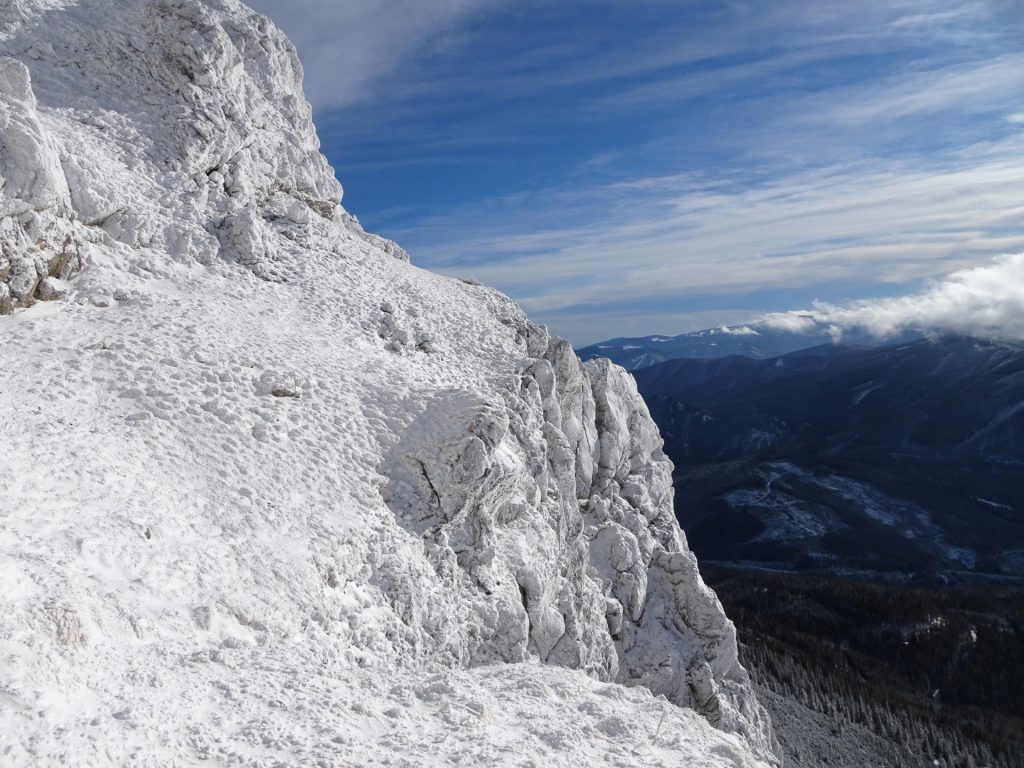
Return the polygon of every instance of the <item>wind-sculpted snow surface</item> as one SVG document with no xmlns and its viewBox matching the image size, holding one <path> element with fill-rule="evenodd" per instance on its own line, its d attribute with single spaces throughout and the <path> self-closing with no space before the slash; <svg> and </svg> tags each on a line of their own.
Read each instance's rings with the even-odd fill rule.
<svg viewBox="0 0 1024 768">
<path fill-rule="evenodd" d="M 492 290 L 423 272 L 395 244 L 364 232 L 340 206 L 341 191 L 318 147 L 294 50 L 270 23 L 232 0 L 15 0 L 0 11 L 0 312 L 0 412 L 0 754 L 9 764 L 178 764 L 201 760 L 250 765 L 469 764 L 754 765 L 777 762 L 770 727 L 736 655 L 735 631 L 700 575 L 672 514 L 671 466 L 631 377 L 605 360 L 580 364 L 569 345 L 529 322 L 514 303 Z"/>
</svg>

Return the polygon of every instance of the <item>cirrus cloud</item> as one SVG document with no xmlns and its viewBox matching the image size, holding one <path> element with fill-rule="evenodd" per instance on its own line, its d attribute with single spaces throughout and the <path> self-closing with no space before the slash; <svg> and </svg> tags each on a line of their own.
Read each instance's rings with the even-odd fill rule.
<svg viewBox="0 0 1024 768">
<path fill-rule="evenodd" d="M 381 97 L 374 89 L 387 77 L 399 69 L 408 69 L 413 61 L 427 50 L 440 50 L 456 39 L 463 24 L 477 12 L 495 4 L 495 0 L 361 0 L 354 2 L 331 0 L 245 0 L 254 9 L 268 15 L 289 35 L 299 52 L 305 72 L 305 92 L 317 111 L 331 111 Z"/>
</svg>

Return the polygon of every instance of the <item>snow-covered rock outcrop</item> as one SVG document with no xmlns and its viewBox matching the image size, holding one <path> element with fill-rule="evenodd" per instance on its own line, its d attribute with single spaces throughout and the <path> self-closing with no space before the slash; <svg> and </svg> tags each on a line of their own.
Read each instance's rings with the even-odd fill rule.
<svg viewBox="0 0 1024 768">
<path fill-rule="evenodd" d="M 735 630 L 702 580 L 672 513 L 671 465 L 631 377 L 605 360 L 581 364 L 568 344 L 550 336 L 496 291 L 418 270 L 398 246 L 364 231 L 340 206 L 341 189 L 319 151 L 294 50 L 270 22 L 233 0 L 10 0 L 0 12 L 0 309 L 0 412 L 0 749 L 13 762 L 172 764 L 206 758 L 225 763 L 290 765 L 433 760 L 432 754 L 517 764 L 531 756 L 501 746 L 501 733 L 519 733 L 540 763 L 588 763 L 613 752 L 624 766 L 668 759 L 726 766 L 777 762 L 770 726 L 737 659 Z M 444 751 L 425 742 L 423 732 L 454 740 Z M 703 715 L 671 714 L 656 696 Z M 502 728 L 476 726 L 501 710 Z M 538 721 L 565 716 L 562 730 Z"/>
</svg>

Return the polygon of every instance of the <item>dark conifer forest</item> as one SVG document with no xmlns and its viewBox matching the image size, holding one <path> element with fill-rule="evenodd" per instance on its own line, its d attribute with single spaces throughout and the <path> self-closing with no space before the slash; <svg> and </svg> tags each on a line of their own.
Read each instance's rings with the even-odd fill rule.
<svg viewBox="0 0 1024 768">
<path fill-rule="evenodd" d="M 861 582 L 821 576 L 708 569 L 705 575 L 738 628 L 742 660 L 765 693 L 789 766 L 938 766 L 942 768 L 1024 768 L 1024 588 L 986 585 L 928 588 Z"/>
</svg>

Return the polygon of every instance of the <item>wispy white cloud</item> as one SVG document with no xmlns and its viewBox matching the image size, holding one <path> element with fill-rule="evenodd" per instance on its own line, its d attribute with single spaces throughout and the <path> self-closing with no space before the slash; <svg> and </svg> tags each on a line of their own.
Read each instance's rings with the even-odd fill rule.
<svg viewBox="0 0 1024 768">
<path fill-rule="evenodd" d="M 862 300 L 843 307 L 820 303 L 810 310 L 769 315 L 764 321 L 769 325 L 781 328 L 798 329 L 818 324 L 834 327 L 837 337 L 847 330 L 861 329 L 883 338 L 911 329 L 953 332 L 979 337 L 1024 342 L 1024 254 L 1001 256 L 988 265 L 961 270 L 933 282 L 920 291 L 906 296 L 877 300 Z"/>
<path fill-rule="evenodd" d="M 289 36 L 296 45 L 304 66 L 306 95 L 319 112 L 346 107 L 369 99 L 380 100 L 378 88 L 382 82 L 429 52 L 439 52 L 458 42 L 463 26 L 477 14 L 498 4 L 498 0 L 359 0 L 245 0 L 251 7 L 270 16 Z"/>
<path fill-rule="evenodd" d="M 997 148 L 988 147 L 927 163 L 873 163 L 858 167 L 838 167 L 797 174 L 754 188 L 737 188 L 691 175 L 645 178 L 589 190 L 564 189 L 558 198 L 502 200 L 469 207 L 401 233 L 403 241 L 422 244 L 417 258 L 452 274 L 470 274 L 516 295 L 528 309 L 543 314 L 601 302 L 680 298 L 709 293 L 739 293 L 770 288 L 792 288 L 845 280 L 900 282 L 934 276 L 1012 248 L 1024 248 L 1024 168 L 1018 162 L 1024 141 L 1018 139 Z M 517 209 L 522 207 L 573 214 L 569 226 L 542 215 L 523 227 Z"/>
<path fill-rule="evenodd" d="M 827 121 L 854 124 L 872 124 L 955 108 L 963 114 L 997 109 L 1013 100 L 1014 96 L 1024 93 L 1024 53 L 1016 53 L 918 72 L 911 72 L 856 87 L 830 92 L 818 98 L 822 101 L 809 111 Z"/>
<path fill-rule="evenodd" d="M 432 109 L 443 96 L 469 98 L 481 94 L 520 98 L 540 92 L 639 77 L 651 79 L 651 95 L 679 86 L 701 88 L 694 73 L 679 70 L 699 63 L 728 62 L 732 56 L 754 53 L 758 63 L 727 67 L 709 81 L 759 76 L 766 71 L 822 59 L 905 45 L 910 40 L 948 41 L 963 35 L 963 19 L 988 12 L 989 0 L 955 3 L 945 0 L 863 0 L 855 5 L 782 2 L 748 7 L 740 4 L 692 3 L 686 16 L 665 11 L 673 6 L 657 0 L 638 0 L 629 7 L 634 16 L 650 15 L 654 21 L 640 38 L 599 22 L 624 9 L 612 0 L 573 0 L 558 7 L 575 14 L 570 26 L 547 29 L 541 23 L 531 35 L 494 51 L 494 57 L 476 60 L 472 71 L 466 71 L 456 56 L 445 55 L 473 40 L 472 21 L 504 13 L 542 17 L 552 9 L 541 0 L 435 0 L 247 0 L 252 7 L 271 16 L 295 41 L 306 70 L 306 91 L 318 111 L 327 112 L 369 99 L 393 108 Z M 632 95 L 624 87 L 622 108 L 645 93 L 644 88 Z"/>
</svg>

